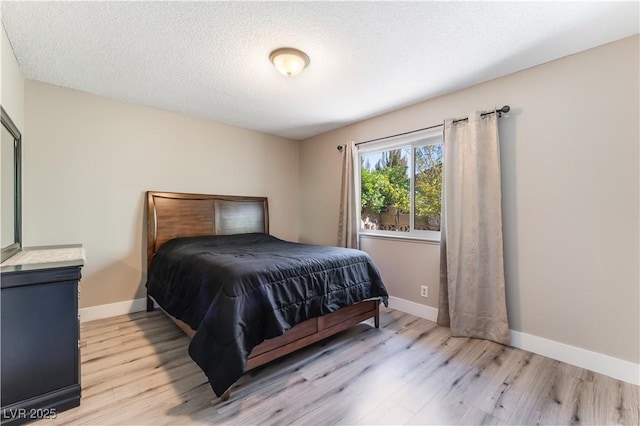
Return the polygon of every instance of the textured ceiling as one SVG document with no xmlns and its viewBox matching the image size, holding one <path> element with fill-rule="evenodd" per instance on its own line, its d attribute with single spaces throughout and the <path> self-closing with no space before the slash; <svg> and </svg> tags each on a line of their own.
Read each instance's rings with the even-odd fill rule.
<svg viewBox="0 0 640 426">
<path fill-rule="evenodd" d="M 170 110 L 300 140 L 360 120 L 638 33 L 639 2 L 192 2 L 1 2 L 2 20 L 24 76 L 28 78 L 99 95 Z M 278 47 L 294 47 L 305 51 L 312 60 L 309 68 L 292 79 L 281 75 L 269 63 L 269 52 Z"/>
</svg>

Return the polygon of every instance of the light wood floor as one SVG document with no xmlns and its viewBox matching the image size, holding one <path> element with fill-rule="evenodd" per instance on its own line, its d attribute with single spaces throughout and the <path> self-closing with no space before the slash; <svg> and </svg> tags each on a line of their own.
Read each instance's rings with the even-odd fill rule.
<svg viewBox="0 0 640 426">
<path fill-rule="evenodd" d="M 160 312 L 133 314 L 82 324 L 82 399 L 80 407 L 59 414 L 57 419 L 38 423 L 119 425 L 160 424 L 389 424 L 639 424 L 640 388 L 595 373 L 524 351 L 480 340 L 451 337 L 447 328 L 394 310 L 382 309 L 380 330 L 366 323 L 263 367 L 241 379 L 233 389 L 230 401 L 222 403 L 214 395 L 204 375 L 187 354 L 188 338 Z"/>
</svg>

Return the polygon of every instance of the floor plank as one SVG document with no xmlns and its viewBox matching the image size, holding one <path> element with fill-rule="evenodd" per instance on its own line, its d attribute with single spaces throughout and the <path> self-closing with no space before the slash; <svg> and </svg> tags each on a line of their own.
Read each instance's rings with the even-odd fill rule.
<svg viewBox="0 0 640 426">
<path fill-rule="evenodd" d="M 606 424 L 638 425 L 640 414 L 640 394 L 638 387 L 595 373 L 524 351 L 477 339 L 452 338 L 448 329 L 398 311 L 384 309 L 381 314 L 381 328 L 376 330 L 370 320 L 351 329 L 246 374 L 233 387 L 231 400 L 223 403 L 214 395 L 204 375 L 187 354 L 188 339 L 162 312 L 140 313 L 84 323 L 81 327 L 82 386 L 83 395 L 80 407 L 59 414 L 57 418 L 36 424 L 136 425 L 221 424 L 273 425 L 292 424 L 583 424 L 601 425 Z"/>
</svg>

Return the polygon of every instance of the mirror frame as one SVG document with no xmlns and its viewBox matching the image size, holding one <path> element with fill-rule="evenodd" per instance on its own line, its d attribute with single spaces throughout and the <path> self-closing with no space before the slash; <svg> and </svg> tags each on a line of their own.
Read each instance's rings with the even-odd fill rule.
<svg viewBox="0 0 640 426">
<path fill-rule="evenodd" d="M 6 247 L 2 247 L 0 253 L 0 263 L 9 258 L 21 250 L 21 227 L 22 223 L 21 210 L 21 138 L 21 134 L 17 127 L 2 106 L 0 106 L 0 122 L 11 134 L 14 138 L 14 228 L 14 243 Z"/>
</svg>

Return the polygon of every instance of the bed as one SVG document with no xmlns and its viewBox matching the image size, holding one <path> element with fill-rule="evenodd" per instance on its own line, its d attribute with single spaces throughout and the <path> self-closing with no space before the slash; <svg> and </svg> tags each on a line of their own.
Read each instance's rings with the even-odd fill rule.
<svg viewBox="0 0 640 426">
<path fill-rule="evenodd" d="M 379 328 L 379 306 L 381 301 L 386 304 L 388 296 L 376 267 L 366 253 L 356 250 L 287 242 L 269 235 L 268 200 L 264 197 L 226 196 L 148 191 L 147 196 L 147 310 L 153 310 L 156 304 L 190 337 L 189 354 L 205 373 L 215 394 L 224 401 L 229 398 L 232 384 L 247 371 L 335 334 L 372 317 L 375 327 Z"/>
</svg>

